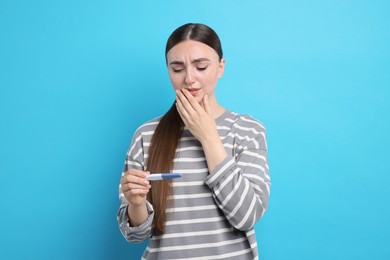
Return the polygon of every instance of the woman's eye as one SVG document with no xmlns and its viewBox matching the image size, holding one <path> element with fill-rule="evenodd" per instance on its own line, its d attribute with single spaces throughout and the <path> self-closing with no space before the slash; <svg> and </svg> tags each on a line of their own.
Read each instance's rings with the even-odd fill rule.
<svg viewBox="0 0 390 260">
<path fill-rule="evenodd" d="M 174 73 L 179 73 L 180 72 L 184 70 L 182 69 L 172 69 Z"/>
<path fill-rule="evenodd" d="M 207 68 L 207 66 L 203 67 L 197 67 L 197 70 L 202 71 L 206 70 Z"/>
</svg>

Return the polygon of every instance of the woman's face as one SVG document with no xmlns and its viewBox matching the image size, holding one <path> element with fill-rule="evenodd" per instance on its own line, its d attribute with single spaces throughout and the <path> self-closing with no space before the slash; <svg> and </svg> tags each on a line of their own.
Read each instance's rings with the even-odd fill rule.
<svg viewBox="0 0 390 260">
<path fill-rule="evenodd" d="M 223 74 L 225 62 L 223 58 L 220 62 L 219 57 L 215 50 L 207 45 L 197 41 L 189 40 L 180 43 L 171 48 L 167 54 L 168 70 L 171 82 L 175 90 L 180 90 L 183 88 L 187 89 L 196 99 L 200 103 L 206 93 L 211 100 L 215 99 L 214 92 L 218 80 Z"/>
</svg>

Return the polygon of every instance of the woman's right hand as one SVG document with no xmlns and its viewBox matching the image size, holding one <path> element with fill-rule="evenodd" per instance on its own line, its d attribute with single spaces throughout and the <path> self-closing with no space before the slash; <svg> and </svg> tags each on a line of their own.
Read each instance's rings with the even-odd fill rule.
<svg viewBox="0 0 390 260">
<path fill-rule="evenodd" d="M 149 191 L 151 187 L 150 182 L 145 178 L 151 173 L 139 170 L 131 169 L 126 172 L 122 178 L 120 183 L 121 185 L 121 189 L 125 197 L 129 203 L 133 206 L 140 206 L 146 204 L 146 196 Z"/>
</svg>

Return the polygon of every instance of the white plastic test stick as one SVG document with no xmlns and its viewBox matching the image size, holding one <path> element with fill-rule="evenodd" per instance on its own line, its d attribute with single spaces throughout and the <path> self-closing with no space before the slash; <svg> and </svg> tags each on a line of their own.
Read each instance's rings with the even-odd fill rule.
<svg viewBox="0 0 390 260">
<path fill-rule="evenodd" d="M 147 180 L 149 181 L 166 180 L 166 179 L 179 178 L 183 176 L 179 173 L 160 173 L 158 174 L 151 174 L 146 177 Z"/>
</svg>

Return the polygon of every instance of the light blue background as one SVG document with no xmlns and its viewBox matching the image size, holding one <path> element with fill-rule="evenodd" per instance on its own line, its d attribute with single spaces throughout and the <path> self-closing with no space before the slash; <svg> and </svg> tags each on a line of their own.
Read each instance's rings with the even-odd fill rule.
<svg viewBox="0 0 390 260">
<path fill-rule="evenodd" d="M 173 101 L 174 95 L 170 85 L 164 61 L 165 41 L 173 29 L 186 22 L 200 22 L 208 24 L 218 32 L 221 38 L 227 62 L 225 73 L 217 89 L 219 100 L 228 109 L 253 115 L 267 126 L 271 174 L 273 182 L 269 210 L 256 227 L 261 259 L 390 259 L 389 160 L 390 134 L 390 38 L 389 1 L 370 0 L 290 1 L 215 1 L 211 0 L 189 1 L 74 1 L 1 1 L 0 6 L 0 221 L 0 259 L 139 259 L 146 244 L 127 244 L 117 228 L 116 215 L 118 205 L 117 190 L 125 155 L 134 131 L 141 123 L 165 112 Z"/>
</svg>

